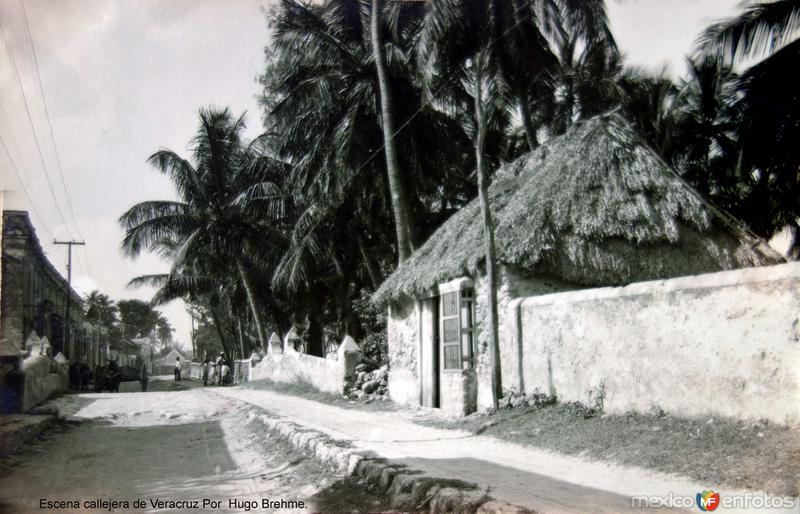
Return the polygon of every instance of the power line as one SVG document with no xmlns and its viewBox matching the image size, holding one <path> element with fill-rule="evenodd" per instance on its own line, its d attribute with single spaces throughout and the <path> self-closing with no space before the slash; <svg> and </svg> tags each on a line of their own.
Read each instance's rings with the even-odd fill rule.
<svg viewBox="0 0 800 514">
<path fill-rule="evenodd" d="M 17 177 L 20 183 L 20 185 L 33 211 L 39 219 L 43 228 L 44 228 L 50 238 L 54 238 L 52 231 L 49 228 L 41 215 L 38 211 L 22 179 L 17 166 L 12 157 L 8 147 L 0 132 L 0 142 Z"/>
<path fill-rule="evenodd" d="M 77 232 L 81 239 L 84 239 L 75 215 L 71 202 L 70 195 L 67 189 L 66 182 L 64 178 L 60 155 L 55 138 L 51 120 L 39 68 L 39 63 L 35 45 L 33 39 L 26 8 L 24 0 L 20 0 L 24 18 L 28 41 L 30 45 L 34 62 L 34 68 L 43 106 L 49 132 L 50 139 L 54 150 L 58 170 L 65 196 L 68 209 Z"/>
<path fill-rule="evenodd" d="M 44 89 L 40 73 L 40 67 L 38 59 L 38 55 L 34 41 L 24 0 L 20 0 L 22 8 L 28 39 L 30 45 L 35 66 L 36 77 L 38 83 L 48 127 L 51 141 L 55 152 L 57 167 L 67 202 L 67 206 L 72 220 L 77 232 L 81 239 L 85 239 L 80 229 L 71 200 L 71 196 L 67 188 L 62 166 L 59 149 L 55 138 Z M 91 260 L 88 252 L 85 247 L 80 248 L 84 254 L 86 262 L 86 267 L 77 252 L 76 259 L 79 268 L 87 274 L 91 274 Z"/>
<path fill-rule="evenodd" d="M 22 95 L 27 116 L 31 127 L 40 161 L 47 181 L 49 190 L 60 218 L 68 234 L 72 237 L 72 233 L 60 208 L 49 173 L 47 169 L 38 136 L 25 92 L 19 72 L 13 50 L 8 42 L 2 23 L 0 23 L 0 35 L 7 50 L 18 86 Z"/>
<path fill-rule="evenodd" d="M 16 175 L 22 189 L 31 207 L 31 209 L 41 222 L 41 224 L 47 234 L 51 239 L 55 238 L 52 232 L 49 228 L 41 215 L 28 191 L 24 178 L 26 174 L 19 171 L 20 167 L 15 162 L 11 148 L 13 148 L 13 140 L 11 145 L 7 144 L 0 133 L 0 141 Z M 8 116 L 1 102 L 0 103 L 0 118 L 7 126 L 11 126 Z M 76 254 L 77 264 L 79 269 L 85 273 L 86 268 L 83 264 L 77 253 Z M 32 186 L 28 177 L 28 186 Z"/>
</svg>

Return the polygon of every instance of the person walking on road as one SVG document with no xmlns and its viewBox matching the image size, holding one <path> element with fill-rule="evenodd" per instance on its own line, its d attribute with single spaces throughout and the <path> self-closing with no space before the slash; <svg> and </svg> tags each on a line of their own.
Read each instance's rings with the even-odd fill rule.
<svg viewBox="0 0 800 514">
<path fill-rule="evenodd" d="M 203 385 L 206 386 L 208 385 L 209 375 L 209 362 L 206 358 L 202 364 L 202 373 Z"/>
<path fill-rule="evenodd" d="M 177 356 L 176 361 L 174 373 L 176 383 L 181 381 L 181 367 L 180 358 L 178 357 Z"/>
<path fill-rule="evenodd" d="M 224 371 L 223 372 L 224 358 L 224 353 L 220 352 L 219 356 L 216 361 L 216 365 L 218 372 L 217 381 L 217 385 L 223 385 Z"/>
<path fill-rule="evenodd" d="M 140 376 L 141 392 L 147 392 L 147 388 L 149 379 L 148 374 L 146 362 L 142 362 L 140 372 Z"/>
</svg>

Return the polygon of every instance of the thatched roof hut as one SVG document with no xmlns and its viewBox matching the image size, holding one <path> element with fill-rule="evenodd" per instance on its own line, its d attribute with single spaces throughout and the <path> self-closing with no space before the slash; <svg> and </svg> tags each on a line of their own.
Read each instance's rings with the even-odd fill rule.
<svg viewBox="0 0 800 514">
<path fill-rule="evenodd" d="M 778 263 L 784 259 L 728 215 L 708 203 L 649 148 L 621 116 L 611 112 L 577 124 L 562 135 L 499 170 L 489 191 L 491 208 L 494 218 L 498 262 L 529 272 L 550 275 L 580 286 L 611 286 L 640 281 Z M 382 304 L 403 294 L 414 296 L 454 277 L 477 274 L 484 265 L 483 228 L 477 199 L 450 217 L 413 256 L 395 271 L 374 295 L 374 300 Z"/>
</svg>

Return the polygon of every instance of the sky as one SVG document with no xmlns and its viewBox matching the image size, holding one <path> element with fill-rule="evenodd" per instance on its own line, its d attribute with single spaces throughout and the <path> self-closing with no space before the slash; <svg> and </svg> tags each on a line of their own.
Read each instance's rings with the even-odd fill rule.
<svg viewBox="0 0 800 514">
<path fill-rule="evenodd" d="M 260 0 L 23 0 L 7 0 L 0 0 L 0 23 L 4 35 L 0 52 L 0 136 L 8 151 L 0 145 L 0 186 L 3 208 L 28 210 L 49 260 L 66 276 L 66 247 L 52 245 L 53 239 L 85 239 L 86 246 L 73 248 L 73 287 L 82 295 L 96 288 L 116 300 L 134 298 L 148 301 L 154 290 L 150 288 L 131 289 L 125 286 L 134 276 L 166 272 L 170 264 L 152 255 L 128 258 L 119 250 L 124 233 L 117 220 L 131 206 L 143 200 L 175 199 L 175 191 L 168 179 L 147 165 L 146 158 L 163 146 L 188 157 L 187 144 L 197 129 L 199 108 L 212 105 L 231 108 L 234 113 L 247 112 L 246 139 L 258 136 L 261 123 L 256 97 L 260 89 L 255 78 L 262 71 L 269 35 L 262 10 L 275 2 Z M 612 28 L 627 63 L 679 77 L 697 34 L 712 21 L 738 13 L 739 0 L 610 0 L 607 5 Z M 159 308 L 176 329 L 175 338 L 185 348 L 190 348 L 190 318 L 180 300 Z"/>
</svg>

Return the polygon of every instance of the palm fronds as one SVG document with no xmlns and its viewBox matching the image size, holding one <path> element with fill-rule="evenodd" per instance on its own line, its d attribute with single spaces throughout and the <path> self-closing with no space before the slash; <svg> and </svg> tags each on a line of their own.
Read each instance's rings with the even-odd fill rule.
<svg viewBox="0 0 800 514">
<path fill-rule="evenodd" d="M 800 30 L 800 3 L 796 0 L 774 0 L 761 2 L 748 6 L 742 14 L 713 24 L 701 34 L 697 42 L 698 49 L 702 52 L 714 55 L 729 64 L 741 62 L 747 59 L 763 57 L 771 54 L 790 42 L 796 39 Z"/>
</svg>

